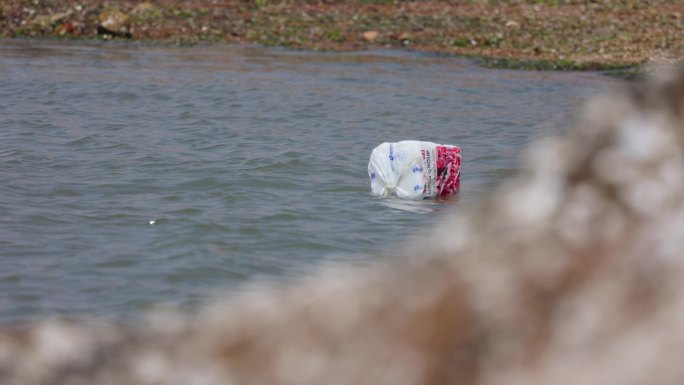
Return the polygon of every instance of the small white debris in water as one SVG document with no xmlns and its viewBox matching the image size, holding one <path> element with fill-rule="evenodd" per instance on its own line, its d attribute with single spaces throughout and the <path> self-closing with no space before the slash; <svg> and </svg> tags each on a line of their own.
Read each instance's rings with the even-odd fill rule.
<svg viewBox="0 0 684 385">
<path fill-rule="evenodd" d="M 154 220 L 150 220 L 149 223 L 151 225 L 155 225 L 156 223 L 156 221 Z"/>
</svg>

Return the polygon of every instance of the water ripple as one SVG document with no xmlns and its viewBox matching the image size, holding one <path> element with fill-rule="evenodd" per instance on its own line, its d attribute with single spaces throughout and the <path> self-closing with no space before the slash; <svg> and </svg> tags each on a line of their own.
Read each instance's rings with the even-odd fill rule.
<svg viewBox="0 0 684 385">
<path fill-rule="evenodd" d="M 192 307 L 214 290 L 227 290 L 244 281 L 292 277 L 330 260 L 364 264 L 425 228 L 447 212 L 468 206 L 514 169 L 522 146 L 567 124 L 567 115 L 589 95 L 614 85 L 618 81 L 595 74 L 494 71 L 479 68 L 464 60 L 388 51 L 333 54 L 222 46 L 181 49 L 23 40 L 0 40 L 0 113 L 0 323 L 34 319 L 57 313 L 84 313 L 124 318 L 159 301 Z M 462 145 L 464 154 L 462 191 L 455 200 L 411 202 L 370 197 L 366 172 L 368 156 L 377 143 L 406 139 L 418 139 Z"/>
</svg>

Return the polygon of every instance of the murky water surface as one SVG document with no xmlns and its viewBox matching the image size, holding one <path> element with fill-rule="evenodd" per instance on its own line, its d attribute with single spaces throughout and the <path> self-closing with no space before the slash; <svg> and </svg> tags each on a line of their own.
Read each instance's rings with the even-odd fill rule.
<svg viewBox="0 0 684 385">
<path fill-rule="evenodd" d="M 464 59 L 401 52 L 313 53 L 251 47 L 218 46 L 185 48 L 145 47 L 140 45 L 0 40 L 0 323 L 21 322 L 58 314 L 89 314 L 123 319 L 160 302 L 191 308 L 217 290 L 229 291 L 242 282 L 296 276 L 328 260 L 363 263 L 434 222 L 446 212 L 464 210 L 515 168 L 520 152 L 529 142 L 571 125 L 568 119 L 585 98 L 621 83 L 597 73 L 559 73 L 486 70 Z M 370 197 L 366 168 L 371 149 L 383 141 L 417 139 L 463 146 L 462 192 L 456 201 L 407 203 Z"/>
</svg>

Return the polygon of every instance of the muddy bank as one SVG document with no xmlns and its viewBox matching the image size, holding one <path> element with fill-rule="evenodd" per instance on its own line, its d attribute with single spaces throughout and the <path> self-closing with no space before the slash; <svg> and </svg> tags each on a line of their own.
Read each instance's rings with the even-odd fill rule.
<svg viewBox="0 0 684 385">
<path fill-rule="evenodd" d="M 290 1 L 256 0 L 252 1 L 162 0 L 151 2 L 98 0 L 86 2 L 30 0 L 9 0 L 0 5 L 0 37 L 40 37 L 126 39 L 182 44 L 205 42 L 234 43 L 249 43 L 317 50 L 354 50 L 382 47 L 399 48 L 480 57 L 484 65 L 512 68 L 571 69 L 605 69 L 630 67 L 655 60 L 680 58 L 684 49 L 682 8 L 673 1 L 519 1 L 515 2 L 395 1 Z"/>
</svg>

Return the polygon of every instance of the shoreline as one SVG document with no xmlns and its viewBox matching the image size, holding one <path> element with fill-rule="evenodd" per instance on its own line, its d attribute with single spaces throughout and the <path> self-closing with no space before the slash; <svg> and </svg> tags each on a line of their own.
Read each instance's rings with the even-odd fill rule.
<svg viewBox="0 0 684 385">
<path fill-rule="evenodd" d="M 93 0 L 84 5 L 65 0 L 9 0 L 0 6 L 0 38 L 56 38 L 60 40 L 122 40 L 156 44 L 191 45 L 206 43 L 250 44 L 316 51 L 356 51 L 385 48 L 450 55 L 469 58 L 486 67 L 537 70 L 607 70 L 634 75 L 647 63 L 678 60 L 684 51 L 684 20 L 675 1 L 658 1 L 651 4 L 631 0 L 587 3 L 577 1 L 465 2 L 431 1 L 396 2 L 379 0 L 323 3 L 299 0 L 210 1 L 206 0 L 161 0 L 150 2 Z"/>
</svg>

